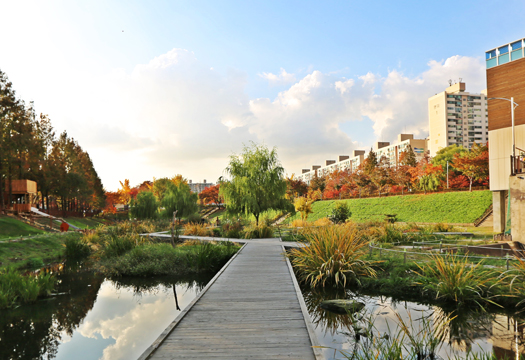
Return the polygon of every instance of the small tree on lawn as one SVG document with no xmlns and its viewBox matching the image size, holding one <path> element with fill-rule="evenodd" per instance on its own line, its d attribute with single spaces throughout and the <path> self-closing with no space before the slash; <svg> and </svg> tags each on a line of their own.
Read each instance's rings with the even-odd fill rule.
<svg viewBox="0 0 525 360">
<path fill-rule="evenodd" d="M 257 227 L 259 220 L 260 214 L 270 209 L 279 210 L 293 211 L 293 204 L 285 198 L 287 186 L 284 176 L 284 170 L 278 159 L 276 149 L 270 150 L 265 146 L 252 143 L 250 147 L 244 146 L 242 154 L 230 156 L 230 162 L 225 171 L 231 178 L 230 180 L 220 179 L 220 193 L 224 198 L 226 206 L 228 212 L 234 214 L 244 213 L 251 214 L 255 217 Z"/>
<path fill-rule="evenodd" d="M 351 213 L 347 203 L 345 202 L 337 202 L 334 207 L 330 218 L 334 223 L 344 223 L 351 215 Z"/>
<path fill-rule="evenodd" d="M 295 210 L 299 212 L 303 221 L 307 220 L 309 214 L 313 212 L 312 207 L 313 200 L 309 199 L 305 197 L 298 197 L 300 198 L 296 198 L 294 202 Z"/>
</svg>

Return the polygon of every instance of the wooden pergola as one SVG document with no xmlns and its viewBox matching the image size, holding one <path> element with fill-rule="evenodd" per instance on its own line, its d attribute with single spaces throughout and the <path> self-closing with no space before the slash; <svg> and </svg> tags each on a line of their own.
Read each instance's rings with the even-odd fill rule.
<svg viewBox="0 0 525 360">
<path fill-rule="evenodd" d="M 27 180 L 12 180 L 11 182 L 13 199 L 15 202 L 8 205 L 7 209 L 12 210 L 18 212 L 31 212 L 31 208 L 33 199 L 37 194 L 37 184 L 35 181 Z M 6 180 L 4 189 L 5 193 L 5 199 L 8 199 L 9 189 L 9 182 Z"/>
</svg>

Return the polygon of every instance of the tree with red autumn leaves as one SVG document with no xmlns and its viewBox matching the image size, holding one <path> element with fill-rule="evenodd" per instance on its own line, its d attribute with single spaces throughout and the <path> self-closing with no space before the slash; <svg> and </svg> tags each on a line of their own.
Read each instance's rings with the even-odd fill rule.
<svg viewBox="0 0 525 360">
<path fill-rule="evenodd" d="M 285 179 L 287 186 L 286 194 L 286 198 L 291 200 L 293 202 L 295 198 L 305 196 L 308 194 L 308 185 L 304 181 L 300 179 L 295 177 L 295 174 L 292 174 L 292 176 Z"/>
<path fill-rule="evenodd" d="M 467 152 L 454 154 L 454 167 L 464 175 L 469 181 L 469 191 L 472 191 L 472 184 L 474 180 L 482 180 L 488 178 L 488 147 L 474 143 L 471 149 Z"/>
<path fill-rule="evenodd" d="M 201 202 L 202 203 L 208 205 L 214 204 L 220 209 L 221 205 L 224 201 L 223 197 L 220 194 L 219 196 L 220 184 L 217 184 L 217 185 L 209 187 L 205 189 L 198 195 Z"/>
</svg>

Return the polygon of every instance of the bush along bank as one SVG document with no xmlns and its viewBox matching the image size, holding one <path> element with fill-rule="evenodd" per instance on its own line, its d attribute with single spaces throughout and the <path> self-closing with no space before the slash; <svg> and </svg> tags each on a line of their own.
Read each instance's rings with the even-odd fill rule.
<svg viewBox="0 0 525 360">
<path fill-rule="evenodd" d="M 288 253 L 299 280 L 313 288 L 334 287 L 345 287 L 355 291 L 390 296 L 395 298 L 452 305 L 457 307 L 470 306 L 489 307 L 493 306 L 510 308 L 519 307 L 525 304 L 525 261 L 519 261 L 508 270 L 501 268 L 485 267 L 483 261 L 472 261 L 468 257 L 440 256 L 436 255 L 424 256 L 416 262 L 405 262 L 403 257 L 379 257 L 377 252 L 369 252 L 367 237 L 352 224 L 346 224 L 336 231 L 337 226 L 325 228 L 313 228 L 304 234 L 309 246 L 304 249 L 293 249 Z"/>
<path fill-rule="evenodd" d="M 66 250 L 69 259 L 88 262 L 98 271 L 110 276 L 146 276 L 183 275 L 218 271 L 240 247 L 230 242 L 208 242 L 188 241 L 174 245 L 156 242 L 139 234 L 163 230 L 165 226 L 164 221 L 161 229 L 155 227 L 152 221 L 134 223 L 124 223 L 109 227 L 101 227 L 77 240 L 66 243 Z"/>
</svg>

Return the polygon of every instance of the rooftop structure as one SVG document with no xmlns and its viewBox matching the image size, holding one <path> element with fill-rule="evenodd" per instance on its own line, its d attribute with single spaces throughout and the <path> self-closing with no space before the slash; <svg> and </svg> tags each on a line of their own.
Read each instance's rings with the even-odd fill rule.
<svg viewBox="0 0 525 360">
<path fill-rule="evenodd" d="M 189 180 L 188 185 L 190 186 L 190 190 L 193 192 L 198 194 L 204 190 L 209 187 L 215 186 L 215 184 L 213 183 L 207 183 L 205 178 L 203 181 L 203 183 L 193 183 L 192 180 Z"/>
</svg>

